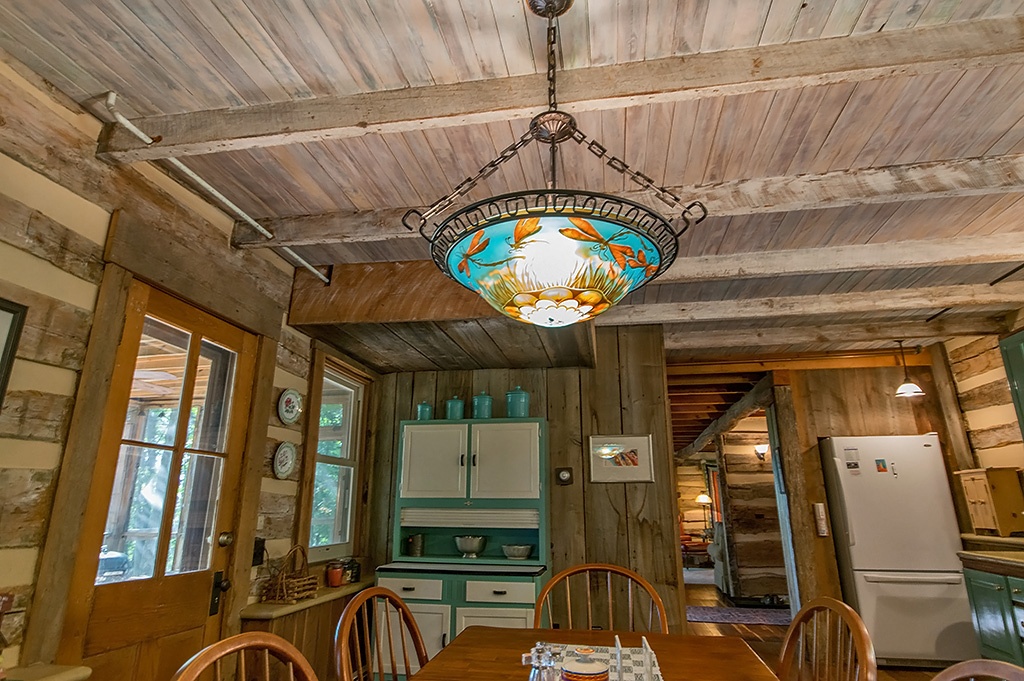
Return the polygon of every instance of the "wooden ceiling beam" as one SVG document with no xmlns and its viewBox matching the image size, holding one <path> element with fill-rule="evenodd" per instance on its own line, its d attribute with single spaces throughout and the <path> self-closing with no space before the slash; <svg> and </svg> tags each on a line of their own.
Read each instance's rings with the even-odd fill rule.
<svg viewBox="0 0 1024 681">
<path fill-rule="evenodd" d="M 704 349 L 718 347 L 778 346 L 823 343 L 848 343 L 903 339 L 912 344 L 915 339 L 929 339 L 956 336 L 973 336 L 1001 334 L 1010 331 L 1005 321 L 990 319 L 939 319 L 932 322 L 883 322 L 767 328 L 687 331 L 685 327 L 668 327 L 664 333 L 666 350 Z"/>
<path fill-rule="evenodd" d="M 894 344 L 893 350 L 872 351 L 868 353 L 813 356 L 795 356 L 787 358 L 743 359 L 705 363 L 697 363 L 668 366 L 670 381 L 672 377 L 671 372 L 684 373 L 695 375 L 716 372 L 732 368 L 738 371 L 768 371 L 834 369 L 867 368 L 901 366 L 898 351 Z M 908 352 L 905 356 L 907 366 L 931 366 L 931 356 L 929 348 L 922 348 L 920 352 Z"/>
<path fill-rule="evenodd" d="M 1024 154 L 973 159 L 938 161 L 877 168 L 835 171 L 822 174 L 746 179 L 715 184 L 670 187 L 678 196 L 700 199 L 714 217 L 836 208 L 865 203 L 886 203 L 985 194 L 1024 191 Z M 925 266 L 934 264 L 961 265 L 991 262 L 1010 262 L 1024 259 L 1024 233 L 1006 234 L 772 252 L 688 258 L 680 260 L 654 283 L 744 278 L 829 271 L 850 271 Z M 269 241 L 243 222 L 236 222 L 231 243 L 238 248 L 256 248 L 370 242 L 423 237 L 402 227 L 401 220 L 408 207 L 367 211 L 264 219 L 259 222 L 276 236 Z M 651 197 L 640 191 L 625 191 L 618 194 L 634 201 L 649 202 Z"/>
<path fill-rule="evenodd" d="M 878 32 L 806 42 L 779 44 L 564 71 L 559 74 L 559 102 L 569 112 L 604 110 L 650 103 L 700 99 L 865 80 L 1024 63 L 1024 17 L 948 24 L 906 31 Z M 146 146 L 119 126 L 107 126 L 97 153 L 103 159 L 130 162 L 388 133 L 485 123 L 530 117 L 545 107 L 545 74 L 532 75 L 256 105 L 247 107 L 138 118 L 135 123 L 157 142 Z"/>
<path fill-rule="evenodd" d="M 727 431 L 744 418 L 770 404 L 772 400 L 772 392 L 773 380 L 769 374 L 763 378 L 748 394 L 735 403 L 721 416 L 713 422 L 687 447 L 676 454 L 676 462 L 682 462 L 686 457 L 698 452 L 718 435 Z"/>
<path fill-rule="evenodd" d="M 733 320 L 750 320 L 799 316 L 830 315 L 904 311 L 923 311 L 976 306 L 1019 306 L 1024 303 L 1024 282 L 1004 282 L 994 285 L 980 284 L 941 286 L 904 289 L 894 289 L 834 294 L 686 302 L 682 303 L 656 303 L 640 305 L 619 305 L 597 317 L 594 322 L 600 326 Z"/>
</svg>

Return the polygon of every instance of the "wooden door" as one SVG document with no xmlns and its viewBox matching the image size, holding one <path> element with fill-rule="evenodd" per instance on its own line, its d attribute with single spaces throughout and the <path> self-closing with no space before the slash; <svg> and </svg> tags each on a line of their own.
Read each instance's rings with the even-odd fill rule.
<svg viewBox="0 0 1024 681">
<path fill-rule="evenodd" d="M 165 681 L 192 654 L 221 637 L 221 610 L 215 597 L 231 586 L 222 580 L 232 558 L 230 545 L 237 519 L 235 513 L 255 363 L 257 337 L 136 281 L 130 290 L 124 330 L 118 350 L 83 533 L 82 549 L 77 559 L 61 658 L 94 667 L 93 677 L 141 681 Z"/>
</svg>

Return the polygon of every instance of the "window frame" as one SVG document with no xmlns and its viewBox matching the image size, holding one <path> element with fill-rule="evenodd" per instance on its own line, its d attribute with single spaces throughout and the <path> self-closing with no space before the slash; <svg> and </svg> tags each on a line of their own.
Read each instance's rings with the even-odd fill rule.
<svg viewBox="0 0 1024 681">
<path fill-rule="evenodd" d="M 298 543 L 307 549 L 310 563 L 317 563 L 360 555 L 363 514 L 367 494 L 365 456 L 368 438 L 368 416 L 373 377 L 348 363 L 316 342 L 313 351 L 312 363 L 308 383 L 306 417 L 304 427 L 300 501 L 297 532 Z M 354 468 L 351 507 L 350 542 L 316 547 L 309 547 L 316 465 L 321 458 L 325 462 Z M 357 421 L 353 423 L 348 448 L 351 456 L 347 461 L 318 455 L 319 431 L 319 416 L 323 395 L 323 381 L 328 370 L 360 389 L 357 397 Z"/>
</svg>

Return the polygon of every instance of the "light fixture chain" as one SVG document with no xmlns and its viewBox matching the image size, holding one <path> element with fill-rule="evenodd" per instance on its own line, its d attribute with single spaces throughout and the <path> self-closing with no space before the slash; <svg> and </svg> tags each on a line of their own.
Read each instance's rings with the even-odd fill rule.
<svg viewBox="0 0 1024 681">
<path fill-rule="evenodd" d="M 666 188 L 655 184 L 652 178 L 640 172 L 634 170 L 626 163 L 615 155 L 609 153 L 607 148 L 594 139 L 590 139 L 581 131 L 577 128 L 572 135 L 573 140 L 604 161 L 609 167 L 625 176 L 643 189 L 651 192 L 666 204 L 682 210 L 682 218 L 685 224 L 684 229 L 703 220 L 707 217 L 707 211 L 704 205 L 698 200 L 684 206 L 681 198 Z"/>
<path fill-rule="evenodd" d="M 448 194 L 437 200 L 422 212 L 414 209 L 407 212 L 402 220 L 404 226 L 410 230 L 418 230 L 427 240 L 432 238 L 422 232 L 428 220 L 452 206 L 457 200 L 474 189 L 480 181 L 490 176 L 503 164 L 516 156 L 520 150 L 531 143 L 535 138 L 529 129 L 517 140 L 502 150 L 499 155 L 483 166 L 477 174 L 462 181 Z"/>
<path fill-rule="evenodd" d="M 548 102 L 549 110 L 553 111 L 557 109 L 556 87 L 556 65 L 557 29 L 553 9 L 548 15 L 547 38 L 547 70 L 548 92 Z"/>
</svg>

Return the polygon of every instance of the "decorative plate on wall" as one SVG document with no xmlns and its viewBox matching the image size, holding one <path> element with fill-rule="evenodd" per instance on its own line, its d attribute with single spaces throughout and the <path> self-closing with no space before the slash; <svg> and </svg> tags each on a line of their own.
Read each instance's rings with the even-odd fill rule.
<svg viewBox="0 0 1024 681">
<path fill-rule="evenodd" d="M 273 470 L 274 476 L 278 479 L 286 479 L 294 470 L 297 460 L 297 451 L 295 445 L 290 442 L 281 442 L 276 450 L 273 459 Z"/>
<path fill-rule="evenodd" d="M 277 405 L 277 412 L 280 420 L 284 423 L 290 425 L 298 421 L 302 411 L 302 396 L 294 389 L 290 388 L 284 390 L 280 396 Z"/>
</svg>

